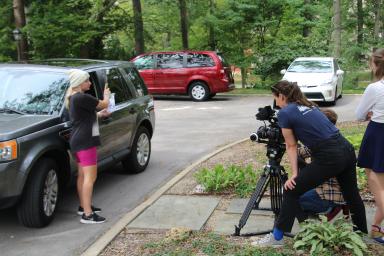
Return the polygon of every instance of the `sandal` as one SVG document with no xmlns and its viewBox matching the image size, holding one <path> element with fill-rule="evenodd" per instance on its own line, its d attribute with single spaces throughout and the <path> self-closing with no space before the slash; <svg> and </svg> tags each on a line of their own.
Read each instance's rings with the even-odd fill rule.
<svg viewBox="0 0 384 256">
<path fill-rule="evenodd" d="M 379 243 L 384 244 L 384 229 L 382 227 L 375 225 L 371 225 L 371 236 L 375 241 Z"/>
</svg>

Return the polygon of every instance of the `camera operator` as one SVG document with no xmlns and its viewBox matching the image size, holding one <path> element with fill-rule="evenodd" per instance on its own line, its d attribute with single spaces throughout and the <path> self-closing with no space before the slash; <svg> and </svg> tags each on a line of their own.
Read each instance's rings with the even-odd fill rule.
<svg viewBox="0 0 384 256">
<path fill-rule="evenodd" d="M 305 217 L 299 203 L 299 197 L 307 191 L 316 187 L 332 177 L 336 177 L 341 187 L 343 196 L 350 208 L 352 215 L 353 224 L 363 233 L 367 233 L 367 226 L 364 205 L 358 191 L 356 175 L 356 158 L 354 148 L 339 132 L 339 131 L 317 107 L 315 104 L 307 100 L 296 83 L 292 83 L 287 81 L 281 81 L 272 86 L 271 89 L 276 103 L 281 109 L 278 114 L 278 124 L 281 127 L 292 172 L 292 176 L 288 179 L 284 185 L 284 192 L 282 205 L 272 233 L 267 235 L 254 245 L 262 247 L 269 246 L 279 246 L 283 245 L 283 233 L 291 231 L 296 216 L 301 222 Z M 298 165 L 297 142 L 298 140 L 312 151 L 312 161 L 298 173 Z"/>
</svg>

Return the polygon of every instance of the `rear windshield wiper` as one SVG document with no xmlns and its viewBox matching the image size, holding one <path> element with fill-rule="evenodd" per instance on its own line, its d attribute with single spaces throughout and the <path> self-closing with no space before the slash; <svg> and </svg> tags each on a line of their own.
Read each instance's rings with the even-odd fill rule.
<svg viewBox="0 0 384 256">
<path fill-rule="evenodd" d="M 9 108 L 0 108 L 0 113 L 15 113 L 17 114 L 24 115 L 27 114 L 21 111 Z"/>
</svg>

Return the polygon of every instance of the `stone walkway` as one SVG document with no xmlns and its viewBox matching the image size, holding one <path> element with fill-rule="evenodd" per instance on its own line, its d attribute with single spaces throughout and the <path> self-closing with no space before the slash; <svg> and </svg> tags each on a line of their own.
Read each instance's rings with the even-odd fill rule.
<svg viewBox="0 0 384 256">
<path fill-rule="evenodd" d="M 210 222 L 214 231 L 220 234 L 233 234 L 235 225 L 239 225 L 239 220 L 249 199 L 232 199 L 226 210 L 216 210 L 221 197 L 205 196 L 163 195 L 152 205 L 148 208 L 132 222 L 127 226 L 130 228 L 158 229 L 169 229 L 175 227 L 184 227 L 193 230 L 201 230 L 216 209 L 214 220 Z M 273 228 L 274 218 L 273 213 L 269 211 L 254 210 L 248 220 L 241 233 L 257 232 L 267 230 Z M 371 206 L 366 206 L 368 226 L 372 223 L 374 210 Z M 260 204 L 260 207 L 270 207 L 269 201 L 264 197 Z M 292 233 L 296 233 L 299 229 L 297 222 L 295 222 Z"/>
</svg>

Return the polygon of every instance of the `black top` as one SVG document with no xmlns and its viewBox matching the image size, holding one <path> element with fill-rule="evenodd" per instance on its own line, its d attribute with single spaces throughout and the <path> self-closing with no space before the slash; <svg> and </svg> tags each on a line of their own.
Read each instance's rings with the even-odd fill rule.
<svg viewBox="0 0 384 256">
<path fill-rule="evenodd" d="M 71 151 L 75 153 L 76 152 L 100 145 L 99 130 L 97 119 L 96 111 L 96 107 L 98 104 L 98 99 L 89 94 L 81 93 L 76 93 L 70 97 L 69 104 L 69 112 L 72 123 L 73 128 L 71 133 L 70 142 Z"/>
</svg>

